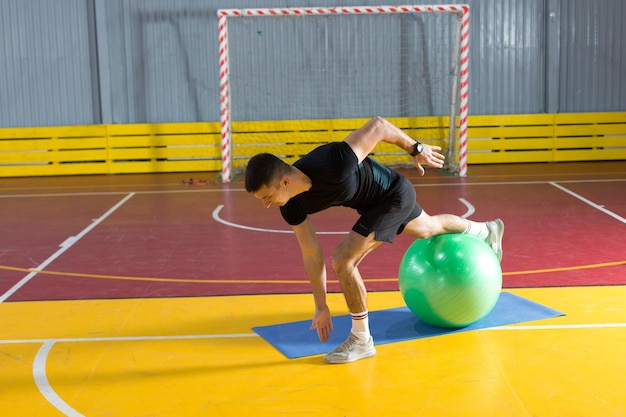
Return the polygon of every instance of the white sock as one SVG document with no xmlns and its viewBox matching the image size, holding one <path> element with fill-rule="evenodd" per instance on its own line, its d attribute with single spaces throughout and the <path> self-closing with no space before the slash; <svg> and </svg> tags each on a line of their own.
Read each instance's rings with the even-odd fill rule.
<svg viewBox="0 0 626 417">
<path fill-rule="evenodd" d="M 488 237 L 489 233 L 486 223 L 482 222 L 475 222 L 467 219 L 467 224 L 466 228 L 464 232 L 466 234 L 472 235 L 484 240 Z"/>
<path fill-rule="evenodd" d="M 351 332 L 361 340 L 368 340 L 370 336 L 369 324 L 368 311 L 358 313 L 351 313 L 352 319 L 352 327 Z"/>
</svg>

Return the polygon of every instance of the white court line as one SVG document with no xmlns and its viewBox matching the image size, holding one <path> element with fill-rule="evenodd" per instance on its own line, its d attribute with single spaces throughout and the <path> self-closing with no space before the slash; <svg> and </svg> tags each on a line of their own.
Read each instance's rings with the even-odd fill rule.
<svg viewBox="0 0 626 417">
<path fill-rule="evenodd" d="M 414 187 L 420 188 L 423 187 L 451 187 L 460 186 L 464 187 L 471 186 L 493 186 L 500 185 L 504 186 L 517 185 L 543 185 L 550 184 L 550 181 L 542 180 L 540 181 L 532 181 L 474 182 L 436 183 L 413 183 Z M 66 197 L 81 196 L 123 195 L 128 193 L 128 191 L 116 191 L 106 192 L 76 192 L 29 194 L 14 194 L 0 195 L 0 199 L 5 198 L 26 198 L 57 197 L 62 196 Z M 242 188 L 231 188 L 227 189 L 190 189 L 168 190 L 140 191 L 134 191 L 133 194 L 147 194 L 192 193 L 247 192 Z M 559 180 L 558 183 L 591 183 L 614 182 L 626 182 L 626 179 L 616 178 L 611 179 L 596 179 L 574 180 Z"/>
<path fill-rule="evenodd" d="M 37 353 L 33 363 L 32 369 L 34 381 L 41 393 L 52 406 L 68 417 L 83 417 L 85 416 L 74 409 L 58 395 L 51 385 L 47 377 L 46 369 L 46 365 L 49 353 L 54 345 L 58 343 L 102 342 L 119 341 L 140 341 L 202 339 L 230 338 L 245 337 L 258 337 L 257 334 L 252 333 L 248 334 L 199 335 L 165 336 L 110 337 L 90 338 L 70 338 L 48 339 L 32 339 L 0 341 L 0 344 L 42 343 L 42 346 Z"/>
<path fill-rule="evenodd" d="M 465 199 L 463 198 L 459 198 L 459 201 L 464 204 L 467 208 L 467 212 L 460 217 L 466 218 L 470 217 L 475 211 L 475 207 Z"/>
<path fill-rule="evenodd" d="M 228 226 L 245 230 L 273 233 L 286 233 L 284 234 L 295 233 L 291 230 L 260 228 L 242 225 L 228 221 L 220 217 L 220 213 L 224 206 L 225 205 L 218 205 L 214 210 L 212 214 L 213 219 L 218 222 L 227 226 Z M 472 215 L 475 211 L 475 207 L 464 198 L 459 198 L 459 201 L 467 208 L 466 213 L 460 217 L 466 218 Z M 341 230 L 336 232 L 315 232 L 320 235 L 337 235 L 339 234 L 344 235 L 349 233 Z"/>
<path fill-rule="evenodd" d="M 0 199 L 5 198 L 31 198 L 54 197 L 65 197 L 90 196 L 124 195 L 130 193 L 127 191 L 112 191 L 110 192 L 70 192 L 56 193 L 34 194 L 20 194 L 0 195 Z M 132 194 L 142 194 L 146 195 L 155 194 L 186 193 L 206 193 L 229 192 L 235 191 L 240 192 L 245 191 L 245 189 L 230 189 L 226 190 L 220 189 L 196 189 L 192 190 L 167 190 L 145 191 L 133 191 Z"/>
<path fill-rule="evenodd" d="M 578 199 L 583 202 L 600 211 L 612 217 L 625 224 L 626 224 L 626 219 L 607 209 L 603 206 L 595 203 L 568 189 L 554 182 L 550 182 L 550 186 L 551 185 Z"/>
<path fill-rule="evenodd" d="M 65 241 L 60 244 L 60 249 L 58 250 L 41 264 L 33 269 L 42 270 L 66 251 L 74 244 L 104 220 L 128 200 L 136 194 L 134 193 L 130 193 L 100 217 L 92 221 L 92 223 L 77 235 L 68 237 Z M 0 303 L 4 302 L 12 295 L 29 282 L 32 278 L 36 276 L 38 272 L 31 272 L 23 278 L 5 293 L 0 298 Z"/>
<path fill-rule="evenodd" d="M 138 336 L 87 337 L 65 338 L 19 339 L 0 339 L 0 345 L 25 344 L 88 343 L 109 342 L 140 341 L 158 341 L 181 340 L 221 339 L 244 338 L 255 338 L 260 336 L 255 333 L 235 333 L 231 334 L 209 334 L 187 335 Z M 515 331 L 525 330 L 586 329 L 619 328 L 626 328 L 626 323 L 590 323 L 586 324 L 541 325 L 508 325 L 479 329 L 478 331 L 504 330 Z"/>
<path fill-rule="evenodd" d="M 598 323 L 594 324 L 582 324 L 560 325 L 544 325 L 526 326 L 528 325 L 512 326 L 512 325 L 489 328 L 481 329 L 484 330 L 545 330 L 568 329 L 588 329 L 611 328 L 619 328 L 626 327 L 626 323 Z"/>
<path fill-rule="evenodd" d="M 49 353 L 55 343 L 54 341 L 46 341 L 38 351 L 32 366 L 34 380 L 39 390 L 49 403 L 65 415 L 71 417 L 84 417 L 63 400 L 53 389 L 48 380 L 46 372 L 46 364 Z"/>
<path fill-rule="evenodd" d="M 219 215 L 220 211 L 223 209 L 224 205 L 218 205 L 215 209 L 212 214 L 214 220 L 225 225 L 236 228 L 252 231 L 256 231 L 274 233 L 295 233 L 291 230 L 273 229 L 260 228 L 254 227 L 233 223 L 223 219 Z M 348 232 L 342 231 L 337 232 L 315 232 L 320 235 L 343 234 L 348 234 Z"/>
<path fill-rule="evenodd" d="M 5 344 L 38 344 L 51 342 L 58 343 L 82 343 L 105 342 L 128 341 L 148 341 L 171 340 L 187 340 L 210 339 L 223 339 L 236 338 L 259 337 L 256 333 L 238 333 L 234 334 L 211 334 L 189 335 L 148 336 L 129 336 L 107 337 L 70 338 L 33 339 L 14 339 L 0 340 L 0 345 Z"/>
</svg>

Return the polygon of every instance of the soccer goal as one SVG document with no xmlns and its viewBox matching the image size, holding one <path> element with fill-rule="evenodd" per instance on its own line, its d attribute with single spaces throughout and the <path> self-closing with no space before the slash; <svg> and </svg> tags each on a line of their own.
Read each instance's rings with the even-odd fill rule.
<svg viewBox="0 0 626 417">
<path fill-rule="evenodd" d="M 447 156 L 447 169 L 461 176 L 466 175 L 467 161 L 468 61 L 469 9 L 468 5 L 412 5 L 321 8 L 218 9 L 219 78 L 222 160 L 222 181 L 230 182 L 232 168 L 245 166 L 250 157 L 259 152 L 272 152 L 290 163 L 322 143 L 341 139 L 374 116 L 379 115 L 389 119 L 414 138 L 443 148 Z M 374 151 L 374 157 L 385 164 L 410 164 L 411 158 L 394 146 L 380 143 Z"/>
</svg>

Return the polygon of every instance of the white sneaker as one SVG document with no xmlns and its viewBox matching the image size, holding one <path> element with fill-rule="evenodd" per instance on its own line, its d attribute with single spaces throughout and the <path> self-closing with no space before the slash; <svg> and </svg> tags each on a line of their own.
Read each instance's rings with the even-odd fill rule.
<svg viewBox="0 0 626 417">
<path fill-rule="evenodd" d="M 504 222 L 500 219 L 494 219 L 496 220 L 486 222 L 487 227 L 489 231 L 489 234 L 486 239 L 486 243 L 490 245 L 493 250 L 498 258 L 499 261 L 501 261 L 503 255 L 502 244 L 502 240 L 504 232 Z"/>
<path fill-rule="evenodd" d="M 338 364 L 347 363 L 373 356 L 377 353 L 374 347 L 373 338 L 370 336 L 368 340 L 364 341 L 361 340 L 352 333 L 350 333 L 349 337 L 339 346 L 324 356 L 324 360 L 329 363 Z"/>
</svg>

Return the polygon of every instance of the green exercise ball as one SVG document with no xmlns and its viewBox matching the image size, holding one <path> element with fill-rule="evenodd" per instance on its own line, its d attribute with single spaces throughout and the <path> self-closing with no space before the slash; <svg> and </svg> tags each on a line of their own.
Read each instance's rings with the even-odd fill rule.
<svg viewBox="0 0 626 417">
<path fill-rule="evenodd" d="M 495 254 L 488 244 L 478 238 L 464 234 L 446 234 L 424 239 L 418 239 L 408 248 L 402 259 L 399 269 L 399 288 L 407 307 L 422 321 L 435 326 L 450 328 L 464 327 L 476 322 L 486 316 L 495 306 L 502 288 L 502 274 L 500 264 Z"/>
</svg>

